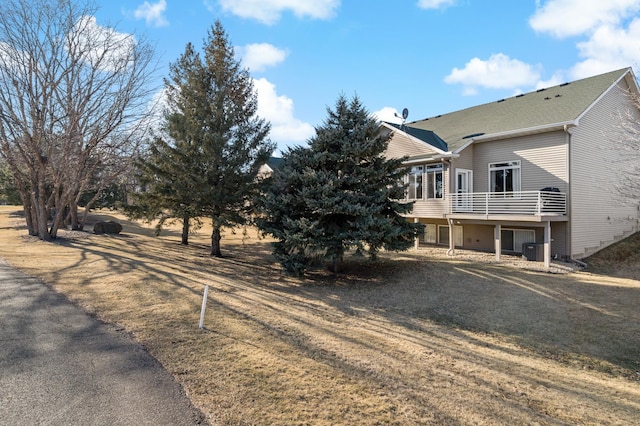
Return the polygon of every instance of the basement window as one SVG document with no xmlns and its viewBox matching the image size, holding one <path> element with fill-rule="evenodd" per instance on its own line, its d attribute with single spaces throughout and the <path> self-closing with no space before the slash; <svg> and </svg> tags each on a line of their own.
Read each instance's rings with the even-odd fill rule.
<svg viewBox="0 0 640 426">
<path fill-rule="evenodd" d="M 522 246 L 526 243 L 535 243 L 535 231 L 531 229 L 503 229 L 501 231 L 501 246 L 502 250 L 507 252 L 522 253 Z"/>
</svg>

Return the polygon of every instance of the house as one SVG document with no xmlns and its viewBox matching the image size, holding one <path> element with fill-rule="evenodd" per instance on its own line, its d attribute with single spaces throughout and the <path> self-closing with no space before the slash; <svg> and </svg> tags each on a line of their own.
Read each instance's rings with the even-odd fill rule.
<svg viewBox="0 0 640 426">
<path fill-rule="evenodd" d="M 275 171 L 279 168 L 283 158 L 271 156 L 267 161 L 267 162 L 260 167 L 258 172 L 258 176 L 265 177 L 269 176 Z"/>
<path fill-rule="evenodd" d="M 638 93 L 638 85 L 631 69 L 627 68 L 592 77 L 401 125 L 382 123 L 382 129 L 392 134 L 385 156 L 396 158 L 407 157 L 406 198 L 416 202 L 410 219 L 426 225 L 420 244 L 444 244 L 454 254 L 456 247 L 494 252 L 499 260 L 501 253 L 523 253 L 531 259 L 543 260 L 548 267 L 552 259 L 581 259 L 637 231 L 640 217 L 638 206 L 623 206 L 610 187 L 623 170 L 616 169 L 616 160 L 620 154 L 615 144 L 620 121 L 615 113 L 631 109 L 640 121 L 640 115 L 631 102 L 629 93 Z"/>
</svg>

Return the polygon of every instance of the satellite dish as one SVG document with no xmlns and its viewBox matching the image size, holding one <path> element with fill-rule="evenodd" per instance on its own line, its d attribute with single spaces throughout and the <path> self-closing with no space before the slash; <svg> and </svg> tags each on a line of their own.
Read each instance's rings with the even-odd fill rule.
<svg viewBox="0 0 640 426">
<path fill-rule="evenodd" d="M 407 108 L 404 108 L 402 111 L 402 118 L 406 120 L 408 116 L 409 112 Z"/>
</svg>

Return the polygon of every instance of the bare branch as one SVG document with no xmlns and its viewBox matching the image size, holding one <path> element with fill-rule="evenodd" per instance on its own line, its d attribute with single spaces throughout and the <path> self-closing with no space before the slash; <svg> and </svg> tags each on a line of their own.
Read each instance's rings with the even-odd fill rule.
<svg viewBox="0 0 640 426">
<path fill-rule="evenodd" d="M 105 186 L 127 167 L 124 157 L 133 155 L 144 138 L 150 102 L 156 90 L 150 86 L 155 70 L 153 47 L 143 39 L 98 24 L 94 16 L 96 8 L 90 1 L 60 0 L 6 0 L 0 7 L 0 153 L 9 162 L 14 174 L 25 180 L 37 211 L 38 236 L 44 239 L 54 238 L 68 208 L 76 208 L 80 194 L 101 176 L 108 176 L 105 184 L 97 184 L 98 188 Z M 54 219 L 49 229 L 47 220 L 51 215 Z M 54 200 L 55 209 L 51 209 L 49 200 Z"/>
</svg>

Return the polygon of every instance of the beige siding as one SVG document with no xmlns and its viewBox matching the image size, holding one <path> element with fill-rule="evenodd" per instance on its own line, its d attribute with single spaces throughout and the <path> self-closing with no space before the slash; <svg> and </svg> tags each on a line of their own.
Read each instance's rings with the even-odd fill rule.
<svg viewBox="0 0 640 426">
<path fill-rule="evenodd" d="M 466 249 L 493 252 L 494 250 L 494 225 L 469 225 L 463 224 L 464 243 L 463 248 Z"/>
<path fill-rule="evenodd" d="M 551 256 L 557 256 L 562 258 L 570 255 L 569 250 L 567 243 L 567 239 L 568 231 L 567 232 L 568 222 L 552 222 L 551 225 Z M 544 239 L 543 230 L 539 241 L 543 243 Z"/>
<path fill-rule="evenodd" d="M 410 138 L 398 132 L 394 132 L 389 142 L 387 149 L 383 155 L 387 158 L 401 158 L 406 156 L 413 157 L 424 155 L 435 155 L 439 153 L 433 149 L 427 144 Z"/>
<path fill-rule="evenodd" d="M 608 181 L 615 178 L 618 153 L 616 149 L 615 132 L 619 124 L 613 113 L 627 107 L 628 101 L 625 91 L 627 87 L 615 87 L 581 117 L 578 127 L 572 129 L 570 147 L 571 195 L 570 199 L 571 221 L 571 252 L 574 257 L 581 258 L 613 242 L 624 235 L 637 230 L 638 207 L 621 207 Z"/>
<path fill-rule="evenodd" d="M 473 164 L 474 145 L 470 145 L 460 152 L 459 157 L 453 160 L 453 167 L 456 168 L 469 169 L 469 170 L 473 169 L 474 162 Z"/>
<path fill-rule="evenodd" d="M 438 199 L 420 200 L 415 202 L 412 213 L 410 215 L 411 217 L 428 218 L 443 218 L 445 213 L 446 202 L 446 198 L 444 199 Z"/>
<path fill-rule="evenodd" d="M 413 211 L 407 216 L 422 218 L 443 218 L 446 210 L 448 191 L 447 183 L 449 179 L 448 165 L 445 162 L 445 167 L 443 179 L 445 187 L 444 190 L 444 198 L 440 199 L 430 199 L 416 200 L 413 206 Z M 426 189 L 424 191 L 426 194 Z"/>
<path fill-rule="evenodd" d="M 455 191 L 456 180 L 456 169 L 461 169 L 472 170 L 474 175 L 477 173 L 473 168 L 473 159 L 474 145 L 470 145 L 461 152 L 459 157 L 452 160 L 451 167 L 450 175 L 447 181 L 448 189 L 450 188 L 450 191 Z M 483 191 L 478 191 L 475 187 L 475 182 L 474 182 L 473 192 L 481 192 Z"/>
<path fill-rule="evenodd" d="M 474 192 L 489 192 L 489 177 L 488 167 L 489 163 L 502 162 L 517 160 L 521 160 L 521 191 L 535 191 L 547 187 L 557 187 L 562 192 L 566 192 L 568 188 L 566 134 L 562 132 L 552 132 L 543 134 L 527 136 L 510 139 L 475 144 L 473 165 L 474 175 Z"/>
</svg>

